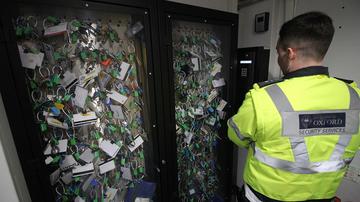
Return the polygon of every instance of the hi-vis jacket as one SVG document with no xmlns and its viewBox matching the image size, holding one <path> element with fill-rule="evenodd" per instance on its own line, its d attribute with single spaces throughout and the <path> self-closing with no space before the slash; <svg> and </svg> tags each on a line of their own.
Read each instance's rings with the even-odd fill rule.
<svg viewBox="0 0 360 202">
<path fill-rule="evenodd" d="M 244 101 L 237 114 L 228 120 L 228 137 L 239 146 L 249 148 L 244 174 L 244 182 L 256 191 L 272 199 L 283 201 L 302 201 L 312 199 L 326 199 L 334 197 L 340 183 L 348 165 L 352 160 L 360 145 L 359 122 L 360 101 L 359 96 L 360 91 L 354 83 L 347 83 L 329 76 L 327 67 L 318 66 L 305 68 L 286 75 L 282 81 L 276 83 L 255 84 L 253 89 L 248 92 Z"/>
</svg>

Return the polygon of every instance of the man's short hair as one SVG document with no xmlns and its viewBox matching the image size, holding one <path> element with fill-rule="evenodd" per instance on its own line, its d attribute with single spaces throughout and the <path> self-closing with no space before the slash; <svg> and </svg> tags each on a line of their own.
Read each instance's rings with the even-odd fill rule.
<svg viewBox="0 0 360 202">
<path fill-rule="evenodd" d="M 314 59 L 320 62 L 324 57 L 329 47 L 333 37 L 334 33 L 334 27 L 331 18 L 327 15 L 323 13 L 319 12 L 309 12 L 298 16 L 290 20 L 283 24 L 281 28 L 279 33 L 279 37 L 278 46 L 283 49 L 289 48 L 290 47 L 298 49 L 302 55 L 302 56 Z"/>
</svg>

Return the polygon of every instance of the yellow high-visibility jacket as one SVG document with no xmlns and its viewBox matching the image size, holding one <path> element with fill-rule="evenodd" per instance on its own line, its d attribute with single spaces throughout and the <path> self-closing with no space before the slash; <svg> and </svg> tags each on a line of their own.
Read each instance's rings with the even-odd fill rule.
<svg viewBox="0 0 360 202">
<path fill-rule="evenodd" d="M 256 85 L 247 94 L 245 99 L 237 114 L 228 120 L 228 136 L 237 146 L 249 148 L 244 173 L 244 181 L 256 191 L 272 199 L 284 201 L 302 201 L 312 199 L 326 199 L 334 197 L 349 164 L 360 146 L 359 123 L 360 102 L 359 95 L 360 91 L 354 83 L 349 84 L 329 76 L 327 67 L 318 66 L 305 68 L 286 75 L 281 82 Z"/>
</svg>

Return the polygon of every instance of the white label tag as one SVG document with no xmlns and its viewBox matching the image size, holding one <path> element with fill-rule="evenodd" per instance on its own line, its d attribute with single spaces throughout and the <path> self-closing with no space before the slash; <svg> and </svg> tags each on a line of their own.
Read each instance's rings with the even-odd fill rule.
<svg viewBox="0 0 360 202">
<path fill-rule="evenodd" d="M 115 169 L 115 165 L 114 160 L 112 160 L 110 161 L 99 165 L 100 174 L 103 174 L 112 170 Z"/>
<path fill-rule="evenodd" d="M 70 184 L 73 180 L 72 176 L 73 178 L 72 172 L 67 172 L 66 174 L 61 177 L 61 181 L 63 181 L 66 185 Z"/>
<path fill-rule="evenodd" d="M 57 146 L 59 150 L 55 153 L 53 154 L 62 153 L 63 153 L 67 151 L 67 146 L 68 140 L 66 139 L 62 139 L 64 140 L 60 140 L 59 139 L 58 144 Z M 51 153 L 52 147 L 50 143 L 48 143 L 44 152 L 44 155 L 50 155 Z"/>
<path fill-rule="evenodd" d="M 45 29 L 44 36 L 50 36 L 62 34 L 67 31 L 67 22 L 62 22 L 55 26 L 49 27 Z"/>
<path fill-rule="evenodd" d="M 123 95 L 119 93 L 114 90 L 112 90 L 111 93 L 110 92 L 107 96 L 112 99 L 122 104 L 125 104 L 126 100 L 128 99 L 128 97 Z"/>
<path fill-rule="evenodd" d="M 130 168 L 125 167 L 121 167 L 122 177 L 123 178 L 127 180 L 131 180 L 130 181 L 132 180 L 132 176 Z"/>
<path fill-rule="evenodd" d="M 141 145 L 144 141 L 141 136 L 137 136 L 137 137 L 128 147 L 131 152 L 132 152 Z"/>
<path fill-rule="evenodd" d="M 211 73 L 212 76 L 214 76 L 218 73 L 221 72 L 222 66 L 222 65 L 217 62 L 215 62 L 214 65 L 213 69 Z"/>
<path fill-rule="evenodd" d="M 73 177 L 77 177 L 87 175 L 94 173 L 94 167 L 93 163 L 88 163 L 90 164 L 86 164 L 83 166 L 75 166 L 77 167 L 73 168 L 72 173 L 73 173 Z"/>
<path fill-rule="evenodd" d="M 77 196 L 74 200 L 74 202 L 85 202 L 85 200 L 79 196 Z"/>
<path fill-rule="evenodd" d="M 101 150 L 102 150 L 111 157 L 114 158 L 117 154 L 119 152 L 120 148 L 118 145 L 114 144 L 113 144 L 108 140 L 103 140 L 100 144 L 99 146 Z"/>
<path fill-rule="evenodd" d="M 193 133 L 186 131 L 185 132 L 185 137 L 186 135 L 185 142 L 189 145 L 192 139 L 193 135 Z"/>
<path fill-rule="evenodd" d="M 64 159 L 61 163 L 60 165 L 60 169 L 63 171 L 75 166 L 78 165 L 78 164 L 72 155 L 66 155 Z"/>
<path fill-rule="evenodd" d="M 112 201 L 115 197 L 118 190 L 119 189 L 112 188 L 108 188 L 105 194 L 106 198 L 105 197 L 105 201 Z"/>
<path fill-rule="evenodd" d="M 225 100 L 221 100 L 218 106 L 217 107 L 218 112 L 219 111 L 223 111 L 223 110 L 227 103 Z"/>
<path fill-rule="evenodd" d="M 216 88 L 221 87 L 226 85 L 225 82 L 225 81 L 222 77 L 221 79 L 215 80 L 212 81 L 213 87 Z"/>
<path fill-rule="evenodd" d="M 91 111 L 84 114 L 83 113 L 75 114 L 73 116 L 73 123 L 74 127 L 77 127 L 91 124 L 95 124 L 97 120 L 97 117 L 95 113 Z"/>
<path fill-rule="evenodd" d="M 42 65 L 43 57 L 44 59 L 44 54 L 40 52 L 41 53 L 36 54 L 30 53 L 24 53 L 24 49 L 20 46 L 18 46 L 19 53 L 21 61 L 23 67 L 35 70 L 36 66 L 40 67 Z"/>
<path fill-rule="evenodd" d="M 86 99 L 88 95 L 88 90 L 79 86 L 76 86 L 75 93 L 75 105 L 81 108 L 85 108 L 84 107 L 86 100 Z"/>
<path fill-rule="evenodd" d="M 55 185 L 55 184 L 58 180 L 60 176 L 60 171 L 61 173 L 60 169 L 55 170 L 51 175 L 50 173 L 50 183 L 52 186 Z"/>
<path fill-rule="evenodd" d="M 210 103 L 211 102 L 218 96 L 218 94 L 217 90 L 213 89 L 208 97 L 207 101 Z"/>
<path fill-rule="evenodd" d="M 209 56 L 213 58 L 213 57 L 217 57 L 217 54 L 213 53 L 215 52 L 209 51 L 205 51 L 205 53 Z"/>
<path fill-rule="evenodd" d="M 74 85 L 78 82 L 78 78 L 77 80 L 75 73 L 71 73 L 70 71 L 67 71 L 63 74 L 64 78 L 60 81 L 62 82 L 60 82 L 63 87 L 67 89 L 71 88 Z"/>
<path fill-rule="evenodd" d="M 191 195 L 195 194 L 195 190 L 194 189 L 190 189 L 189 192 L 190 196 Z"/>
<path fill-rule="evenodd" d="M 212 126 L 214 126 L 216 122 L 216 118 L 212 117 L 208 119 L 204 122 Z"/>
<path fill-rule="evenodd" d="M 80 156 L 79 158 L 85 162 L 88 163 L 92 162 L 94 158 L 94 154 L 93 154 L 91 149 L 89 148 L 87 148 Z"/>
<path fill-rule="evenodd" d="M 45 164 L 47 165 L 51 163 L 53 160 L 54 159 L 50 156 L 48 156 L 45 160 Z"/>
<path fill-rule="evenodd" d="M 120 66 L 120 74 L 117 78 L 121 80 L 124 80 L 128 71 L 130 67 L 130 64 L 126 63 L 127 62 L 122 62 Z"/>
<path fill-rule="evenodd" d="M 113 115 L 114 118 L 117 119 L 124 120 L 124 115 L 122 109 L 122 107 L 117 105 L 110 105 L 111 112 L 112 110 L 114 114 Z"/>
<path fill-rule="evenodd" d="M 204 113 L 203 108 L 200 107 L 195 109 L 193 108 L 192 107 L 192 111 L 194 115 L 200 115 L 200 116 L 204 115 Z"/>
<path fill-rule="evenodd" d="M 193 71 L 199 71 L 200 69 L 200 63 L 199 58 L 191 58 L 191 61 L 194 66 L 193 67 Z"/>
<path fill-rule="evenodd" d="M 95 66 L 93 70 L 87 74 L 84 74 L 79 77 L 79 84 L 83 86 L 85 86 L 87 84 L 93 79 L 98 76 L 99 72 L 101 71 L 101 67 L 97 65 L 98 66 Z"/>
<path fill-rule="evenodd" d="M 137 197 L 135 200 L 135 202 L 150 202 L 150 199 L 148 198 L 143 198 Z"/>
</svg>

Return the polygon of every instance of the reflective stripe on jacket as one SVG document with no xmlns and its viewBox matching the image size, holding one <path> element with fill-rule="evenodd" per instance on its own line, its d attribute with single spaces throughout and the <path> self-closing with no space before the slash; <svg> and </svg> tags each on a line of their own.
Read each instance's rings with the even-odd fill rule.
<svg viewBox="0 0 360 202">
<path fill-rule="evenodd" d="M 237 114 L 228 121 L 229 130 L 228 134 L 230 139 L 237 145 L 249 148 L 244 174 L 244 181 L 257 191 L 270 198 L 283 201 L 302 201 L 312 199 L 326 199 L 334 196 L 348 165 L 354 156 L 360 145 L 359 124 L 360 101 L 359 96 L 360 91 L 355 84 L 350 85 L 328 76 L 327 71 L 322 74 L 307 74 L 287 79 L 281 82 L 269 85 L 261 88 L 255 84 L 253 89 L 247 94 L 245 99 Z M 306 73 L 306 69 L 301 71 Z"/>
</svg>

